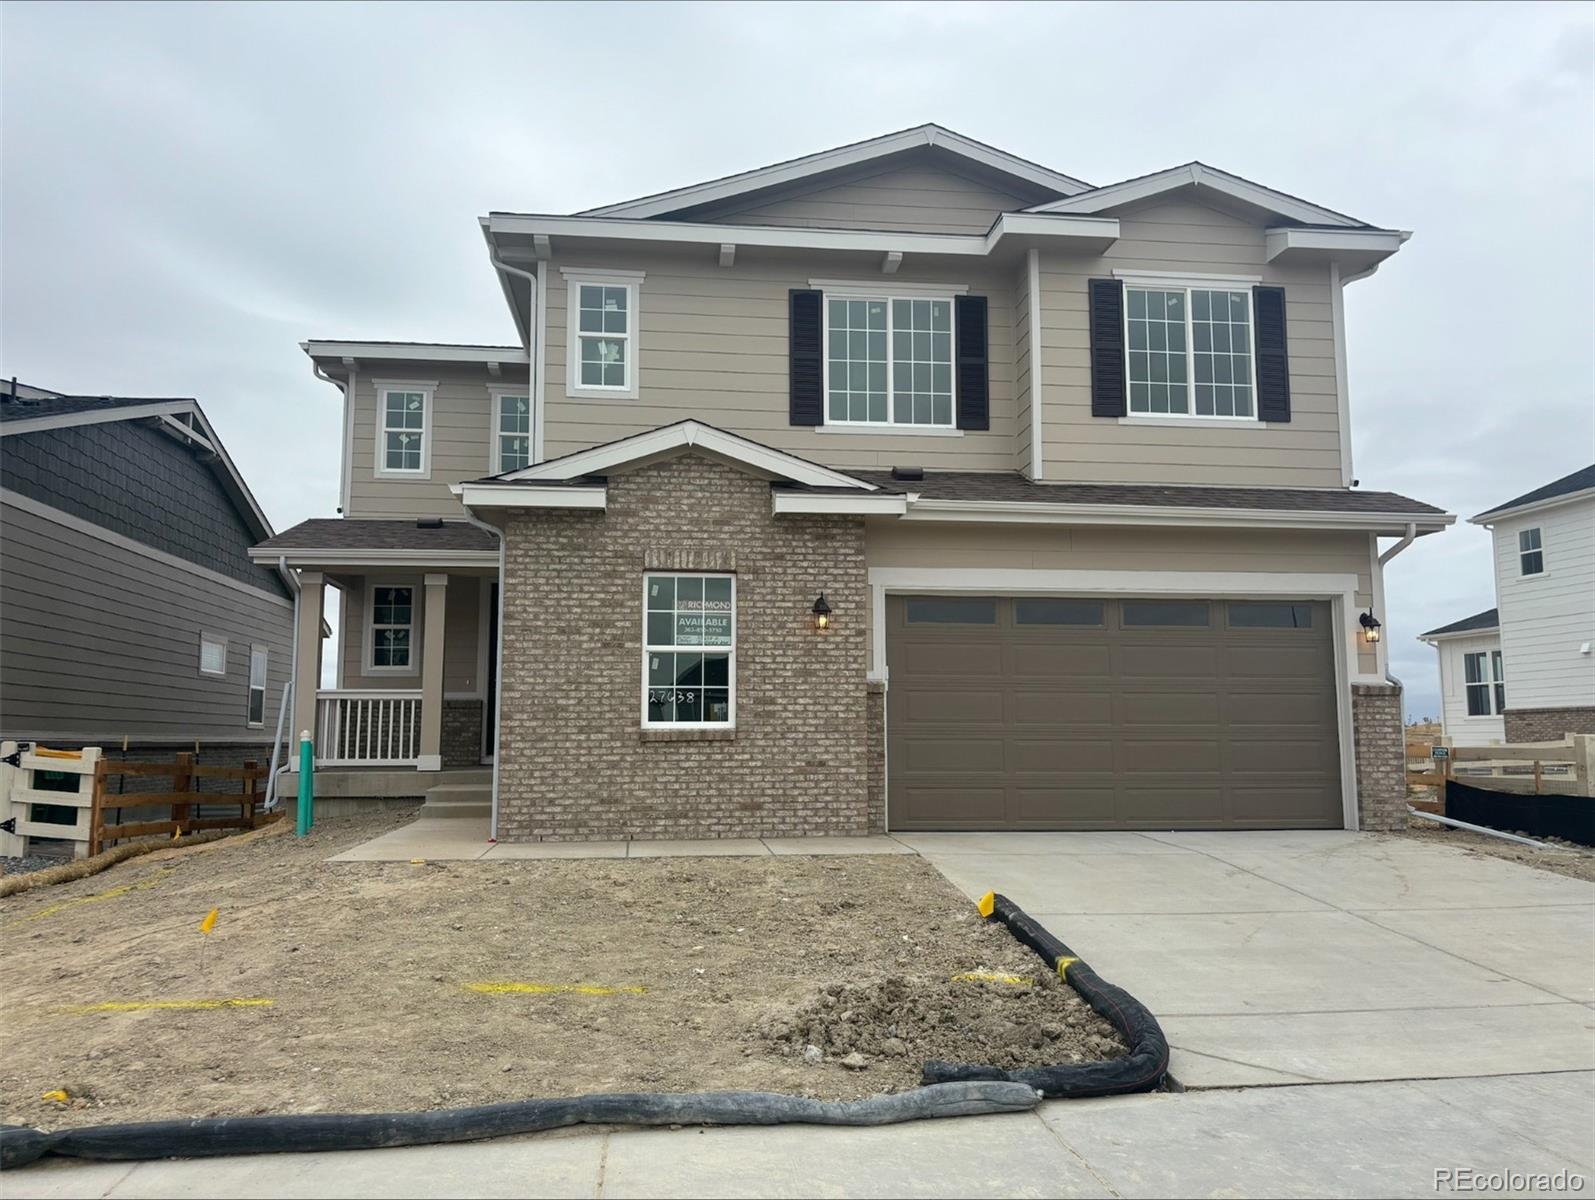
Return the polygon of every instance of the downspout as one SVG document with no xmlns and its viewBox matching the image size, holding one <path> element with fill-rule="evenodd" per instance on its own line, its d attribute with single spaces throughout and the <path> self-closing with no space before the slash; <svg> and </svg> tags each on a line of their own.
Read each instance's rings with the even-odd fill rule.
<svg viewBox="0 0 1595 1200">
<path fill-rule="evenodd" d="M 354 375 L 352 369 L 347 383 L 341 383 L 325 373 L 319 365 L 312 360 L 313 372 L 316 378 L 339 389 L 343 397 L 342 423 L 343 427 L 343 446 L 340 452 L 339 512 L 345 514 L 349 502 L 350 448 L 352 433 L 351 426 L 354 384 Z"/>
<path fill-rule="evenodd" d="M 500 781 L 502 718 L 501 699 L 504 669 L 503 653 L 505 618 L 505 597 L 504 580 L 506 561 L 506 542 L 502 529 L 481 520 L 465 508 L 462 500 L 462 507 L 467 522 L 489 533 L 497 539 L 499 552 L 498 571 L 499 601 L 497 607 L 496 643 L 494 649 L 497 664 L 494 671 L 495 687 L 492 699 L 494 727 L 490 820 L 490 841 L 497 841 L 499 813 L 499 785 Z"/>
<path fill-rule="evenodd" d="M 281 700 L 276 734 L 273 743 L 271 760 L 268 772 L 268 791 L 265 807 L 268 811 L 276 809 L 277 801 L 276 789 L 279 775 L 288 769 L 286 760 L 279 769 L 279 754 L 285 709 L 289 708 L 298 694 L 298 653 L 302 591 L 297 578 L 286 566 L 286 557 L 280 555 L 275 568 L 293 596 L 293 621 L 290 664 L 290 678 L 287 693 Z"/>
<path fill-rule="evenodd" d="M 1381 584 L 1384 565 L 1412 544 L 1416 536 L 1416 525 L 1413 521 L 1406 524 L 1405 533 L 1398 542 L 1379 556 L 1377 561 L 1381 574 Z M 1404 691 L 1404 686 L 1399 678 L 1390 673 L 1387 667 L 1384 675 L 1385 679 Z"/>
</svg>

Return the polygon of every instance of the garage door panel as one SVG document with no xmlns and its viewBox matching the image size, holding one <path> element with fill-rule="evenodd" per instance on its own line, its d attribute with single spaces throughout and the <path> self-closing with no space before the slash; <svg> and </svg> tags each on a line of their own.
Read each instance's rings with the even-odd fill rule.
<svg viewBox="0 0 1595 1200">
<path fill-rule="evenodd" d="M 1268 828 L 1338 827 L 1341 823 L 1339 717 L 1329 605 L 1312 601 L 1309 628 L 1232 625 L 1223 600 L 1207 600 L 1211 626 L 1123 627 L 1124 600 L 1102 601 L 1104 624 L 1096 627 L 1015 623 L 1015 601 L 997 598 L 994 625 L 904 624 L 902 598 L 892 596 L 887 607 L 889 813 L 892 827 L 901 829 Z"/>
</svg>

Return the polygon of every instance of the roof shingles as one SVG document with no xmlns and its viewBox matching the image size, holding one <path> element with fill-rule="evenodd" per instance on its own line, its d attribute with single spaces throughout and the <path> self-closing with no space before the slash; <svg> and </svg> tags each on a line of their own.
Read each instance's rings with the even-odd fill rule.
<svg viewBox="0 0 1595 1200">
<path fill-rule="evenodd" d="M 415 521 L 344 518 L 309 519 L 257 545 L 255 551 L 352 550 L 388 550 L 449 552 L 466 551 L 497 551 L 497 540 L 485 531 L 465 521 L 445 521 L 435 525 L 420 524 Z"/>
</svg>

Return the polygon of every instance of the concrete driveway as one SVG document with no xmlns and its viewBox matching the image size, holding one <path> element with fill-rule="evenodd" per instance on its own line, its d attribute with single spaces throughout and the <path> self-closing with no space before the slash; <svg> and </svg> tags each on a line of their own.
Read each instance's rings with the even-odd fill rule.
<svg viewBox="0 0 1595 1200">
<path fill-rule="evenodd" d="M 1130 989 L 1159 1016 L 1173 1046 L 1172 1072 L 1187 1088 L 1478 1076 L 1595 1069 L 1595 885 L 1455 849 L 1353 832 L 1295 832 L 946 834 L 899 835 L 973 898 L 992 888 L 1006 894 L 1043 922 L 1108 979 Z"/>
</svg>

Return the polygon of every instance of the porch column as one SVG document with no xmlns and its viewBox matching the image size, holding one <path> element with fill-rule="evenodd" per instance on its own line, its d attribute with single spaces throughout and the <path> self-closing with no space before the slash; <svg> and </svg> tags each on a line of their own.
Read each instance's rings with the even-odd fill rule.
<svg viewBox="0 0 1595 1200">
<path fill-rule="evenodd" d="M 316 721 L 317 695 L 320 683 L 322 660 L 322 638 L 321 629 L 324 594 L 324 575 L 320 572 L 300 572 L 300 592 L 295 670 L 296 687 L 293 699 L 293 723 L 288 735 L 293 762 L 297 763 L 300 732 L 309 730 L 313 738 L 319 737 Z M 323 748 L 317 746 L 318 756 Z"/>
<path fill-rule="evenodd" d="M 444 661 L 446 604 L 448 577 L 445 573 L 429 573 L 424 576 L 425 593 L 423 613 L 424 626 L 422 644 L 420 753 L 417 765 L 419 770 L 441 770 L 441 743 L 444 696 Z"/>
</svg>

